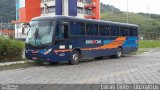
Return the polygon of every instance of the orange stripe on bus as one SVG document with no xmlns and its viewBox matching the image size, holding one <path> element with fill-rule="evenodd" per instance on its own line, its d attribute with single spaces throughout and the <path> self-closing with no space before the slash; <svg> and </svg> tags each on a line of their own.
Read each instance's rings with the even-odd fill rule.
<svg viewBox="0 0 160 90">
<path fill-rule="evenodd" d="M 39 52 L 39 50 L 32 52 L 32 54 L 35 54 Z"/>
<path fill-rule="evenodd" d="M 122 46 L 122 45 L 126 39 L 126 37 L 120 37 L 116 39 L 112 42 L 106 45 L 99 47 L 97 48 L 117 48 L 118 46 Z"/>
<path fill-rule="evenodd" d="M 123 44 L 126 39 L 126 37 L 120 37 L 114 40 L 114 41 L 110 43 L 99 47 L 93 48 L 83 48 L 80 50 L 96 50 L 105 49 L 109 49 L 116 48 L 123 45 Z M 73 50 L 65 49 L 67 50 L 55 50 L 53 51 L 57 53 L 60 52 L 69 52 Z"/>
<path fill-rule="evenodd" d="M 69 52 L 73 50 L 65 49 L 67 50 L 55 50 L 53 51 L 57 53 L 60 52 Z"/>
</svg>

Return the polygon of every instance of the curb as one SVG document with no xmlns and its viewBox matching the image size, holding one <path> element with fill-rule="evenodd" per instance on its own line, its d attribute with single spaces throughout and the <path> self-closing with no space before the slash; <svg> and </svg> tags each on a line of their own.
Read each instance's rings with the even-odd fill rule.
<svg viewBox="0 0 160 90">
<path fill-rule="evenodd" d="M 30 60 L 26 61 L 21 61 L 9 62 L 0 63 L 0 67 L 3 66 L 13 65 L 18 64 L 22 64 L 30 62 L 33 62 Z"/>
</svg>

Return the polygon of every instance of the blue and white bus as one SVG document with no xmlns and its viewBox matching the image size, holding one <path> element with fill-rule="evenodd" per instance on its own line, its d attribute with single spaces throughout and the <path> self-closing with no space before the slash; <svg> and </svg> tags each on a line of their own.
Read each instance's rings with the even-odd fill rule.
<svg viewBox="0 0 160 90">
<path fill-rule="evenodd" d="M 138 50 L 138 27 L 137 25 L 121 23 L 115 22 L 98 20 L 84 19 L 74 17 L 62 16 L 51 16 L 47 17 L 37 17 L 31 20 L 30 25 L 30 29 L 27 35 L 25 47 L 25 54 L 27 58 L 36 61 L 49 62 L 53 62 L 68 61 L 71 65 L 76 64 L 80 61 L 84 59 L 97 58 L 99 57 L 110 56 L 114 57 L 119 58 L 123 56 L 123 54 L 127 54 Z"/>
</svg>

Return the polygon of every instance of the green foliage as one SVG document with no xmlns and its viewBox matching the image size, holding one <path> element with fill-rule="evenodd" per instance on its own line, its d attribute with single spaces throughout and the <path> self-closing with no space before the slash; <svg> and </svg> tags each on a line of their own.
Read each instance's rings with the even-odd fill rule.
<svg viewBox="0 0 160 90">
<path fill-rule="evenodd" d="M 24 47 L 24 43 L 20 41 L 12 40 L 9 39 L 4 37 L 0 36 L 0 62 L 7 61 L 22 60 L 22 54 Z"/>
<path fill-rule="evenodd" d="M 152 14 L 149 15 L 145 13 L 133 13 L 129 12 L 128 15 L 128 22 L 132 24 L 136 24 L 140 26 L 139 27 L 140 31 L 145 32 L 156 32 L 160 33 L 160 15 Z M 126 23 L 127 21 L 127 12 L 121 12 L 123 11 L 118 12 L 113 11 L 115 10 L 116 10 L 114 6 L 114 10 L 112 11 L 111 10 L 106 8 L 104 12 L 102 8 L 101 11 L 101 18 L 102 20 L 106 20 L 110 21 L 119 22 Z M 113 6 L 112 7 L 113 9 Z"/>
<path fill-rule="evenodd" d="M 142 48 L 156 48 L 160 47 L 160 41 L 156 41 L 146 40 L 141 40 L 139 43 L 139 47 Z"/>
<path fill-rule="evenodd" d="M 101 3 L 100 7 L 101 5 L 101 12 L 103 13 L 107 11 L 110 12 L 121 12 L 120 9 L 113 7 L 115 6 L 109 5 L 108 5 Z"/>
</svg>

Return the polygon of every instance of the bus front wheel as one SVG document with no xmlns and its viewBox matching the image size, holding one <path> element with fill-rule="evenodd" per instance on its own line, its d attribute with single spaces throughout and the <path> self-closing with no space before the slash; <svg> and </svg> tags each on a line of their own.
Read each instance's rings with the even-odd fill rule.
<svg viewBox="0 0 160 90">
<path fill-rule="evenodd" d="M 74 65 L 78 63 L 80 59 L 80 53 L 77 51 L 73 51 L 72 54 L 71 60 L 69 60 L 69 64 L 72 65 Z"/>
</svg>

